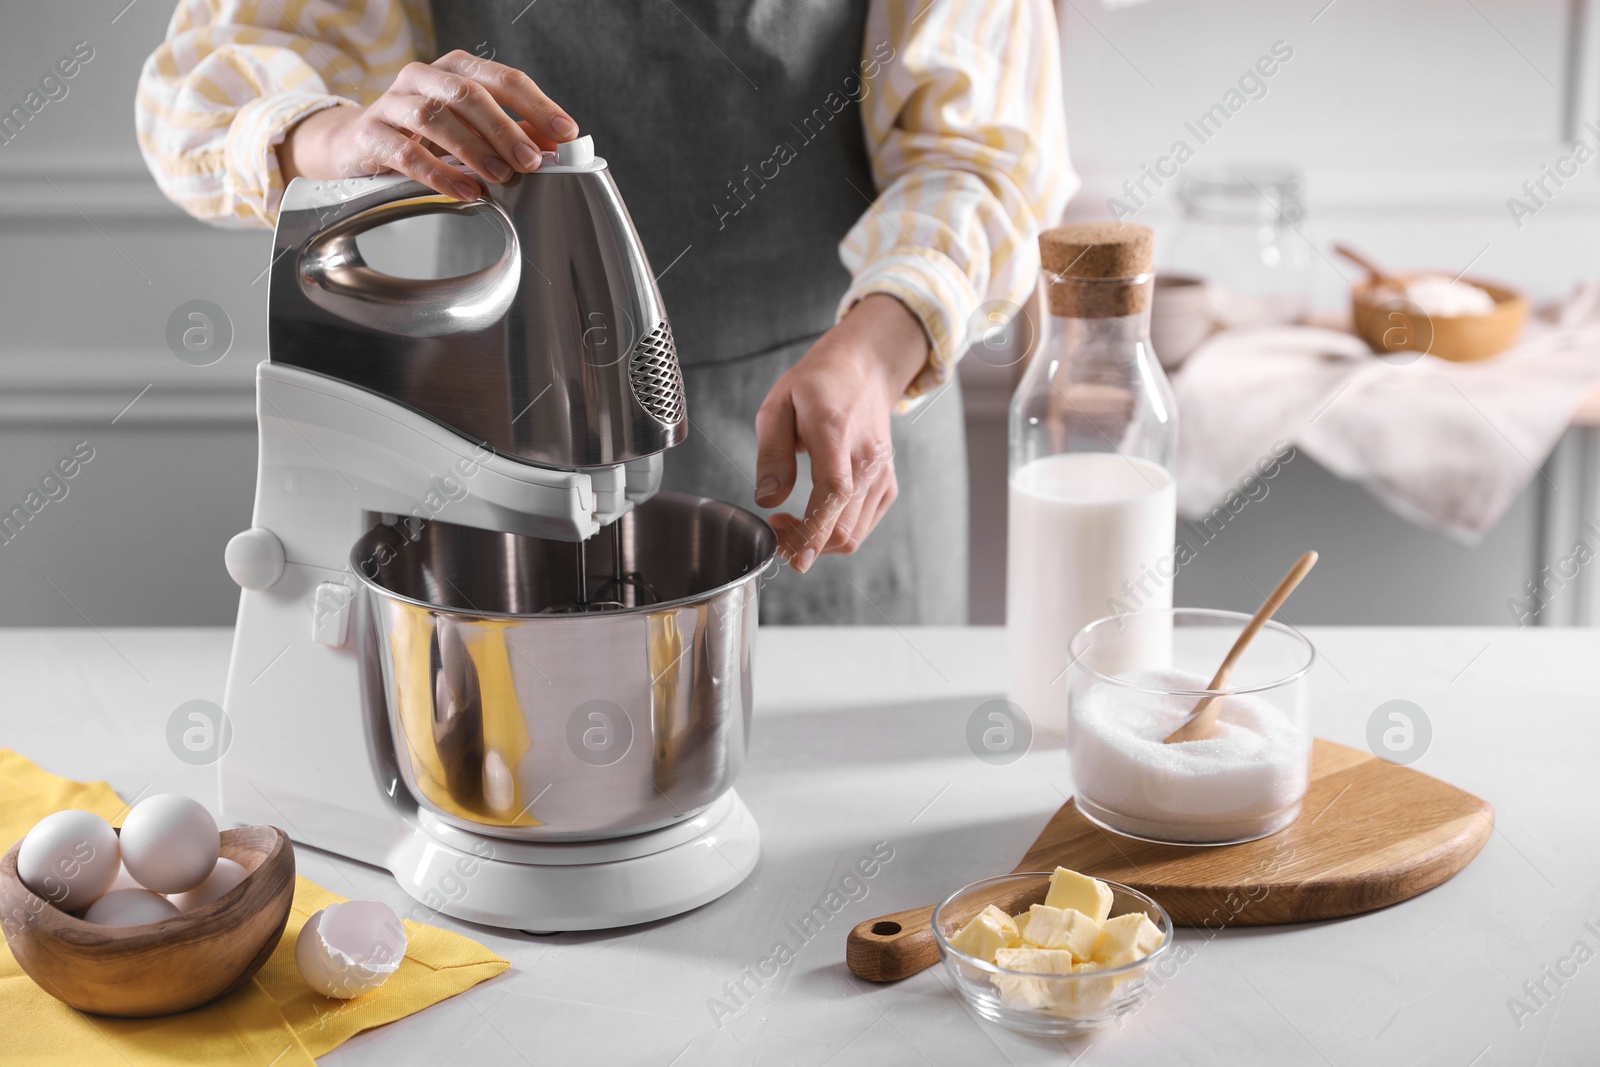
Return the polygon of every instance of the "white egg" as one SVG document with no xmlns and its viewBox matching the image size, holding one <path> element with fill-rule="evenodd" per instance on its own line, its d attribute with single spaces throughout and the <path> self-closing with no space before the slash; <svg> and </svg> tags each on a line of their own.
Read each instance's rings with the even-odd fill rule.
<svg viewBox="0 0 1600 1067">
<path fill-rule="evenodd" d="M 219 855 L 220 836 L 214 819 L 201 804 L 177 794 L 158 794 L 141 801 L 132 808 L 121 827 L 121 857 L 130 874 L 143 886 L 157 893 L 182 893 L 196 888 L 212 873 Z"/>
<path fill-rule="evenodd" d="M 17 852 L 18 877 L 28 889 L 64 911 L 75 911 L 89 905 L 109 889 L 119 870 L 119 848 L 116 834 L 105 820 L 88 811 L 66 810 L 51 814 L 38 822 L 27 834 Z"/>
<path fill-rule="evenodd" d="M 301 975 L 314 990 L 330 998 L 349 999 L 378 988 L 397 970 L 404 957 L 407 942 L 402 922 L 392 909 L 378 901 L 351 901 L 329 906 L 309 918 L 296 941 L 296 964 Z"/>
<path fill-rule="evenodd" d="M 172 895 L 170 899 L 181 912 L 188 912 L 216 900 L 240 884 L 250 874 L 241 864 L 225 857 L 220 857 L 210 875 L 197 887 L 186 892 Z"/>
<path fill-rule="evenodd" d="M 145 888 L 137 882 L 127 870 L 126 865 L 119 862 L 118 872 L 107 892 L 128 888 Z"/>
<path fill-rule="evenodd" d="M 157 922 L 177 916 L 179 912 L 177 907 L 164 897 L 143 888 L 130 888 L 110 891 L 93 903 L 84 915 L 85 921 L 101 925 L 116 926 L 134 926 Z"/>
</svg>

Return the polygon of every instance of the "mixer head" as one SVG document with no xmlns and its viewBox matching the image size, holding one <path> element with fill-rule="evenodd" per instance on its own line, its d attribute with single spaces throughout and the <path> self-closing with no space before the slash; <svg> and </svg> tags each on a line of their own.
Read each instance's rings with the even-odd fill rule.
<svg viewBox="0 0 1600 1067">
<path fill-rule="evenodd" d="M 487 188 L 486 199 L 462 204 L 401 176 L 318 182 L 296 179 L 285 193 L 275 238 L 269 300 L 269 358 L 357 385 L 403 404 L 510 458 L 566 470 L 622 464 L 660 453 L 683 440 L 688 427 L 683 383 L 671 331 L 647 258 L 604 159 L 594 157 L 587 137 L 546 156 L 542 169 Z M 485 233 L 500 245 L 490 265 L 442 279 L 403 278 L 376 270 L 363 258 L 356 239 L 376 226 L 424 215 L 475 215 L 490 225 L 441 227 L 436 254 L 441 265 L 479 257 Z"/>
</svg>

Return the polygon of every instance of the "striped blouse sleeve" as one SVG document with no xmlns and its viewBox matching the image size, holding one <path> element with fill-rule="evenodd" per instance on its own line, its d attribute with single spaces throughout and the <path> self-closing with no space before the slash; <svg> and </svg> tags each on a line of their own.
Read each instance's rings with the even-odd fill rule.
<svg viewBox="0 0 1600 1067">
<path fill-rule="evenodd" d="M 866 23 L 862 68 L 868 89 L 861 101 L 863 123 L 878 193 L 841 245 L 841 257 L 854 279 L 838 310 L 841 316 L 860 298 L 875 291 L 898 297 L 921 321 L 931 342 L 929 362 L 906 393 L 911 399 L 946 382 L 967 343 L 969 323 L 982 305 L 998 300 L 1016 309 L 1025 305 L 1038 277 L 1038 231 L 1055 223 L 1078 182 L 1068 163 L 1057 28 L 1050 0 L 873 0 Z"/>
<path fill-rule="evenodd" d="M 136 126 L 142 155 L 163 192 L 197 219 L 228 227 L 268 227 L 274 223 L 284 184 L 275 150 L 289 127 L 312 112 L 328 107 L 370 102 L 383 92 L 403 66 L 417 57 L 430 32 L 425 2 L 413 4 L 398 0 L 283 0 L 266 4 L 243 0 L 181 0 L 169 25 L 166 40 L 144 64 L 136 95 Z"/>
</svg>

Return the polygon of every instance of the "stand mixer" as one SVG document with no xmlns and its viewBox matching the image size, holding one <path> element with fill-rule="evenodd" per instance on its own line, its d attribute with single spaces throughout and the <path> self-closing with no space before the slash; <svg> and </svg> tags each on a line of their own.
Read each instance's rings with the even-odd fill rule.
<svg viewBox="0 0 1600 1067">
<path fill-rule="evenodd" d="M 242 592 L 224 702 L 234 739 L 219 764 L 223 818 L 278 825 L 300 842 L 386 868 L 426 909 L 489 925 L 538 931 L 608 928 L 674 915 L 719 897 L 747 878 L 760 853 L 757 826 L 732 786 L 745 755 L 751 706 L 750 666 L 760 574 L 773 563 L 777 540 L 762 519 L 723 502 L 659 491 L 663 453 L 687 433 L 681 373 L 654 277 L 607 166 L 583 137 L 475 203 L 455 202 L 401 176 L 289 184 L 272 251 L 268 360 L 257 367 L 259 466 L 252 526 L 229 541 L 226 566 Z M 473 216 L 491 237 L 487 263 L 446 278 L 403 278 L 370 267 L 357 240 L 376 226 L 428 215 Z M 437 248 L 442 267 L 484 257 L 483 241 L 447 229 Z"/>
</svg>

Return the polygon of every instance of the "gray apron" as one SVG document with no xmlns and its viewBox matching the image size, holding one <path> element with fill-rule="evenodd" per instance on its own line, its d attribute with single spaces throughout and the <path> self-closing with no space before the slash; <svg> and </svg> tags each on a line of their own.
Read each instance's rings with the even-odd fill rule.
<svg viewBox="0 0 1600 1067">
<path fill-rule="evenodd" d="M 683 365 L 690 423 L 689 439 L 666 456 L 664 487 L 727 500 L 759 511 L 804 514 L 811 488 L 805 456 L 794 492 L 780 509 L 755 509 L 755 413 L 773 384 L 829 326 L 850 280 L 836 247 L 875 194 L 860 118 L 862 39 L 866 10 L 864 0 L 538 0 L 454 0 L 432 4 L 438 52 L 459 48 L 525 71 L 576 120 L 608 163 L 655 270 Z M 913 412 L 893 419 L 892 438 L 900 496 L 866 543 L 852 556 L 824 556 L 803 576 L 785 570 L 762 588 L 762 623 L 964 624 L 967 616 L 967 492 L 962 402 L 956 385 Z"/>
</svg>

